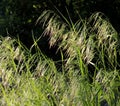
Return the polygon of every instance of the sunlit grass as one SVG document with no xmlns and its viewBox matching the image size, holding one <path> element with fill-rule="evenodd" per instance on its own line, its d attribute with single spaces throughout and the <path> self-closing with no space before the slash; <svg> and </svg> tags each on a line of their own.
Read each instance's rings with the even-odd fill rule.
<svg viewBox="0 0 120 106">
<path fill-rule="evenodd" d="M 54 14 L 49 11 L 46 12 L 38 19 L 43 21 L 46 27 L 45 34 L 48 34 L 50 37 L 50 46 L 58 45 L 58 47 L 61 51 L 61 63 L 62 61 L 61 67 L 63 67 L 59 71 L 57 66 L 56 68 L 55 62 L 51 59 L 42 54 L 38 45 L 37 46 L 38 39 L 36 40 L 33 36 L 34 43 L 29 51 L 19 40 L 9 38 L 11 37 L 0 38 L 0 105 L 3 106 L 119 106 L 120 102 L 120 94 L 119 90 L 120 84 L 120 76 L 117 59 L 117 54 L 119 51 L 117 33 L 112 26 L 107 20 L 103 19 L 101 14 L 97 13 L 96 15 L 92 15 L 88 20 L 84 21 L 80 19 L 77 23 L 70 23 L 62 21 L 59 16 Z M 32 50 L 34 47 L 36 51 L 33 55 Z M 62 50 L 67 52 L 62 54 Z M 92 68 L 87 67 L 92 65 Z M 66 55 L 64 59 L 64 55 Z"/>
</svg>

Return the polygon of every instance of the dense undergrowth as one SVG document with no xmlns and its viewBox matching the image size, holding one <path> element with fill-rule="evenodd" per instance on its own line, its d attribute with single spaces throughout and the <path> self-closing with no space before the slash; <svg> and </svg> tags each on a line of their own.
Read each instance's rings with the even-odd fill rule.
<svg viewBox="0 0 120 106">
<path fill-rule="evenodd" d="M 86 21 L 80 20 L 73 25 L 72 20 L 70 24 L 66 19 L 65 22 L 60 19 L 60 17 L 50 11 L 45 11 L 38 20 L 39 21 L 43 22 L 46 29 L 44 34 L 50 36 L 50 46 L 58 45 L 58 47 L 61 51 L 61 62 L 62 62 L 60 70 L 56 67 L 55 62 L 42 54 L 38 45 L 37 44 L 38 40 L 33 39 L 34 43 L 29 50 L 18 40 L 10 38 L 11 37 L 0 38 L 0 100 L 0 105 L 3 106 L 119 106 L 120 102 L 120 84 L 119 61 L 119 43 L 117 33 L 112 26 L 107 20 L 103 19 L 101 13 L 98 13 L 91 16 L 89 20 Z M 32 49 L 35 48 L 36 52 L 32 55 Z M 67 52 L 62 54 L 62 50 Z M 66 55 L 64 59 L 64 55 Z"/>
</svg>

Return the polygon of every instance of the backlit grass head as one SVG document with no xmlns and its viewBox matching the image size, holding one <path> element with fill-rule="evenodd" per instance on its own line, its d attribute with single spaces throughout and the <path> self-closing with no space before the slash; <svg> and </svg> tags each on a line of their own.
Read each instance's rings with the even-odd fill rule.
<svg viewBox="0 0 120 106">
<path fill-rule="evenodd" d="M 76 60 L 77 56 L 78 56 L 77 51 L 79 51 L 80 56 L 82 59 L 83 63 L 87 64 L 98 65 L 105 68 L 104 65 L 106 64 L 110 66 L 113 66 L 117 64 L 116 61 L 116 50 L 118 41 L 117 40 L 117 33 L 108 20 L 102 13 L 97 13 L 93 14 L 90 18 L 86 20 L 82 20 L 81 18 L 75 23 L 71 22 L 73 21 L 68 22 L 68 21 L 62 14 L 61 16 L 56 14 L 51 11 L 45 11 L 39 18 L 36 22 L 40 21 L 44 23 L 43 26 L 45 27 L 45 31 L 44 35 L 49 35 L 49 39 L 50 47 L 56 45 L 58 45 L 58 49 L 61 49 L 66 51 L 66 55 L 68 56 L 68 59 L 66 63 L 73 62 L 73 60 Z M 61 17 L 62 15 L 62 19 Z"/>
</svg>

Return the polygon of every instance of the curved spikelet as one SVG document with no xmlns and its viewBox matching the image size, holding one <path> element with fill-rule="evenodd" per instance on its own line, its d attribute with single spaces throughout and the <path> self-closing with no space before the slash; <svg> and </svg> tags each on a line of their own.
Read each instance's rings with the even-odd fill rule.
<svg viewBox="0 0 120 106">
<path fill-rule="evenodd" d="M 107 19 L 103 18 L 103 16 L 106 17 L 101 13 L 96 13 L 91 16 L 88 20 L 83 20 L 81 19 L 79 20 L 75 23 L 68 23 L 68 21 L 66 21 L 65 17 L 60 18 L 60 16 L 54 13 L 51 13 L 51 11 L 45 11 L 38 20 L 38 21 L 41 20 L 41 22 L 45 23 L 45 31 L 44 35 L 49 35 L 49 39 L 50 47 L 56 45 L 56 44 L 58 45 L 58 49 L 62 49 L 65 50 L 68 57 L 69 58 L 67 62 L 65 63 L 69 63 L 76 59 L 78 54 L 77 51 L 81 52 L 80 53 L 80 56 L 85 64 L 93 64 L 91 65 L 98 64 L 102 64 L 102 66 L 107 63 L 108 64 L 112 66 L 114 65 L 116 57 L 117 39 L 117 33 Z M 105 58 L 107 62 L 105 63 Z M 101 62 L 97 63 L 99 59 L 99 61 Z"/>
</svg>

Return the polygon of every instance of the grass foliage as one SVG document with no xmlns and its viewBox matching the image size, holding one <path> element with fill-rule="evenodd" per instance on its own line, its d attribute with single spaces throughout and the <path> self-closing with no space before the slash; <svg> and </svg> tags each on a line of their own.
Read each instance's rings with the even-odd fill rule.
<svg viewBox="0 0 120 106">
<path fill-rule="evenodd" d="M 119 51 L 119 45 L 117 33 L 110 23 L 105 19 L 103 19 L 103 15 L 101 13 L 97 13 L 93 15 L 87 20 L 85 21 L 81 19 L 74 24 L 71 20 L 69 23 L 63 15 L 62 19 L 57 15 L 50 11 L 46 11 L 39 17 L 38 21 L 44 22 L 43 24 L 46 28 L 44 34 L 49 35 L 50 39 L 49 42 L 51 47 L 58 44 L 58 49 L 66 51 L 64 59 L 64 53 L 61 52 L 61 62 L 62 60 L 61 69 L 61 73 L 55 65 L 55 62 L 42 54 L 36 40 L 34 38 L 34 43 L 29 51 L 19 40 L 11 39 L 10 37 L 0 38 L 0 105 L 3 106 L 119 106 L 120 102 L 120 78 L 118 57 Z M 36 48 L 36 53 L 32 54 L 31 52 L 32 48 Z M 93 68 L 89 68 L 90 65 Z M 90 79 L 91 76 L 92 82 Z"/>
</svg>

